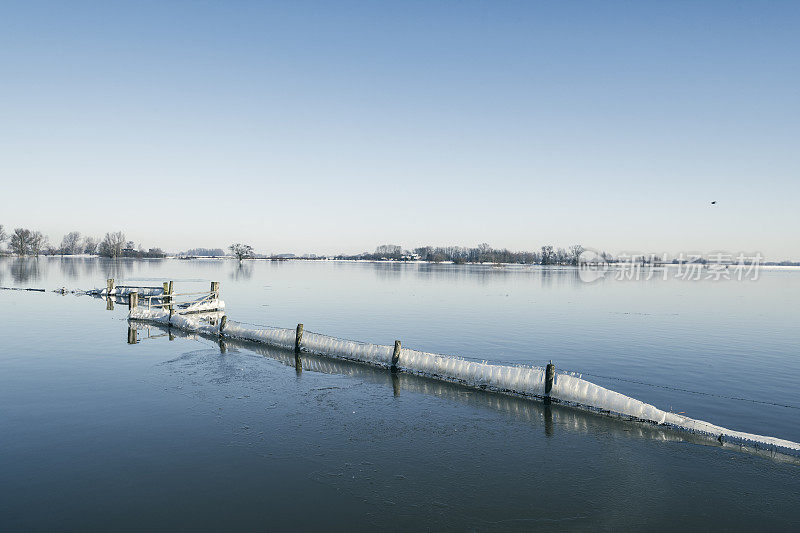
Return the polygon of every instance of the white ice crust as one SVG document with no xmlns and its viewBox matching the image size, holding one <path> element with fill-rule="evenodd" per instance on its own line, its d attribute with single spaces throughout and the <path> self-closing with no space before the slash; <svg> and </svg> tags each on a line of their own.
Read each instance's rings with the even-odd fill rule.
<svg viewBox="0 0 800 533">
<path fill-rule="evenodd" d="M 549 398 L 555 403 L 562 403 L 606 414 L 639 420 L 756 445 L 764 445 L 800 451 L 800 444 L 788 440 L 736 431 L 659 409 L 651 405 L 569 374 L 556 374 Z M 516 366 L 468 360 L 452 356 L 430 353 L 404 348 L 400 352 L 398 368 L 402 371 L 498 392 L 543 398 L 545 394 L 545 369 L 540 367 Z M 229 321 L 220 336 L 219 321 L 214 325 L 184 313 L 188 311 L 219 310 L 224 308 L 224 302 L 213 301 L 194 305 L 188 309 L 177 310 L 170 320 L 168 310 L 136 308 L 130 314 L 130 318 L 166 323 L 187 331 L 246 340 L 290 349 L 294 347 L 296 330 L 283 328 L 255 328 L 239 323 Z M 306 352 L 386 367 L 391 364 L 393 346 L 372 344 L 340 339 L 308 331 L 302 336 L 302 349 Z"/>
</svg>

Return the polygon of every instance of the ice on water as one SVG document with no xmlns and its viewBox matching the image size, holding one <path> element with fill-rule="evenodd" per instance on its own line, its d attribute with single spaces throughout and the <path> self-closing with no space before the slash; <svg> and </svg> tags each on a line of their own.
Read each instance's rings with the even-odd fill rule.
<svg viewBox="0 0 800 533">
<path fill-rule="evenodd" d="M 592 383 L 572 374 L 558 373 L 549 397 L 554 401 L 611 415 L 631 418 L 756 445 L 764 445 L 800 451 L 800 444 L 787 440 L 735 431 L 709 423 L 662 410 L 652 405 Z M 398 367 L 404 371 L 429 377 L 500 392 L 541 398 L 545 396 L 545 369 L 540 367 L 517 366 L 467 360 L 457 357 L 402 348 Z M 387 367 L 391 364 L 394 347 L 341 339 L 308 331 L 303 334 L 302 350 L 316 354 Z M 219 321 L 214 324 L 182 313 L 224 308 L 224 301 L 195 304 L 188 309 L 180 309 L 170 319 L 168 311 L 139 308 L 132 310 L 130 319 L 160 321 L 188 331 L 218 336 L 219 332 Z M 240 323 L 228 321 L 223 336 L 264 343 L 284 348 L 294 348 L 296 333 L 294 329 L 276 328 L 254 328 Z"/>
</svg>

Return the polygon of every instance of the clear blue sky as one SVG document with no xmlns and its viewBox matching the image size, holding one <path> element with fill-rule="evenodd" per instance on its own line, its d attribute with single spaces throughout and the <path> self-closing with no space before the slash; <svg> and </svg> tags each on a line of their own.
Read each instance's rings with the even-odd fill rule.
<svg viewBox="0 0 800 533">
<path fill-rule="evenodd" d="M 473 245 L 482 242 L 515 250 L 576 243 L 612 251 L 760 251 L 772 258 L 800 258 L 800 30 L 800 2 L 221 2 L 24 2 L 3 2 L 0 8 L 0 135 L 1 225 L 39 228 L 57 243 L 69 229 L 97 235 L 121 229 L 134 241 L 171 250 L 249 242 L 260 252 L 359 252 L 383 243 Z"/>
</svg>

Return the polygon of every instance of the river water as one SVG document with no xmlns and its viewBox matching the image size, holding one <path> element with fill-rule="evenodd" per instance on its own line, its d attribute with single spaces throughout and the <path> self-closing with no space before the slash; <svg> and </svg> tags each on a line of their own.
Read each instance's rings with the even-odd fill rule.
<svg viewBox="0 0 800 533">
<path fill-rule="evenodd" d="M 551 359 L 558 369 L 580 372 L 585 379 L 653 404 L 733 429 L 800 441 L 800 331 L 797 302 L 800 297 L 800 269 L 762 269 L 756 279 L 685 279 L 672 269 L 633 279 L 612 273 L 592 282 L 571 268 L 340 262 L 195 260 L 112 261 L 93 258 L 0 259 L 0 286 L 45 288 L 47 293 L 0 290 L 0 530 L 184 528 L 188 529 L 344 527 L 504 530 L 549 526 L 561 529 L 673 529 L 677 526 L 787 529 L 800 518 L 800 466 L 781 457 L 732 449 L 659 428 L 459 387 L 323 358 L 310 358 L 298 374 L 286 352 L 243 343 L 228 343 L 223 354 L 215 342 L 160 330 L 141 331 L 139 344 L 127 344 L 126 307 L 85 296 L 55 294 L 50 290 L 102 288 L 109 276 L 119 284 L 152 285 L 174 279 L 177 292 L 207 290 L 210 281 L 220 281 L 227 314 L 236 321 L 309 330 L 345 338 L 388 344 L 399 338 L 405 347 L 484 360 L 542 365 Z"/>
</svg>

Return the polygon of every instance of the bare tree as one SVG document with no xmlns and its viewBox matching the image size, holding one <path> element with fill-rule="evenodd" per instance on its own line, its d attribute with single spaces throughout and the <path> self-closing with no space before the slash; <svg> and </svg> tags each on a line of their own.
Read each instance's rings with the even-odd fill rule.
<svg viewBox="0 0 800 533">
<path fill-rule="evenodd" d="M 402 247 L 398 245 L 384 244 L 376 247 L 375 255 L 388 258 L 399 258 L 402 254 Z"/>
<path fill-rule="evenodd" d="M 541 247 L 541 264 L 545 265 L 553 263 L 555 257 L 555 253 L 552 245 L 546 245 Z"/>
<path fill-rule="evenodd" d="M 12 253 L 22 256 L 30 254 L 30 249 L 31 231 L 25 228 L 15 228 L 14 232 L 11 235 L 10 242 L 10 246 Z"/>
<path fill-rule="evenodd" d="M 38 256 L 47 245 L 47 239 L 40 231 L 34 231 L 24 228 L 15 228 L 14 232 L 11 236 L 10 244 L 12 252 L 20 256 L 29 255 Z"/>
<path fill-rule="evenodd" d="M 31 255 L 38 256 L 41 252 L 49 247 L 49 238 L 38 231 L 34 231 L 32 234 L 31 251 Z"/>
<path fill-rule="evenodd" d="M 492 261 L 493 259 L 492 254 L 493 250 L 491 246 L 487 243 L 480 243 L 477 248 L 477 261 L 482 263 L 483 262 Z"/>
<path fill-rule="evenodd" d="M 98 247 L 99 254 L 106 257 L 116 258 L 121 256 L 126 242 L 126 238 L 124 232 L 118 231 L 120 232 L 107 233 L 100 243 Z"/>
<path fill-rule="evenodd" d="M 239 243 L 235 243 L 231 245 L 230 244 L 229 249 L 231 252 L 240 262 L 245 259 L 252 258 L 253 256 L 253 250 L 252 246 L 244 244 Z"/>
<path fill-rule="evenodd" d="M 97 253 L 98 243 L 98 239 L 88 236 L 84 240 L 82 245 L 83 253 L 92 255 Z"/>
<path fill-rule="evenodd" d="M 585 250 L 583 246 L 579 244 L 569 246 L 569 252 L 570 260 L 571 264 L 576 265 L 579 263 L 580 257 Z"/>
<path fill-rule="evenodd" d="M 59 250 L 62 255 L 73 255 L 81 252 L 81 236 L 79 232 L 74 231 L 65 235 L 62 240 Z"/>
<path fill-rule="evenodd" d="M 0 225 L 0 246 L 8 237 L 8 236 L 5 231 L 3 225 Z"/>
</svg>

